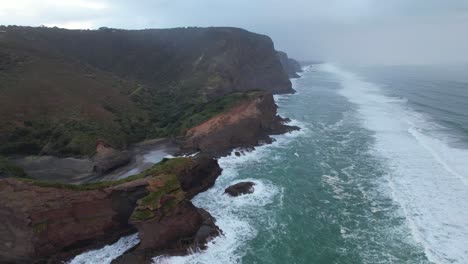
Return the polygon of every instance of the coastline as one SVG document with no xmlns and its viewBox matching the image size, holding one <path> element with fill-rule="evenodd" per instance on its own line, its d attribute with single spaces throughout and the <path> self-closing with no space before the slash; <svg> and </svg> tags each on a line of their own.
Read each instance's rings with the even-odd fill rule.
<svg viewBox="0 0 468 264">
<path fill-rule="evenodd" d="M 187 109 L 174 109 L 169 99 L 161 108 L 153 109 L 159 98 L 148 89 L 137 98 L 130 97 L 135 94 L 120 93 L 114 106 L 103 105 L 99 99 L 97 109 L 103 108 L 107 121 L 118 120 L 120 129 L 106 130 L 102 137 L 93 133 L 86 127 L 69 127 L 73 131 L 57 130 L 57 136 L 70 137 L 71 142 L 47 138 L 27 137 L 40 152 L 18 152 L 10 155 L 32 154 L 71 155 L 90 158 L 83 159 L 48 156 L 19 158 L 15 161 L 27 169 L 33 178 L 6 177 L 0 180 L 0 219 L 4 224 L 0 241 L 8 249 L 0 251 L 0 262 L 34 263 L 39 262 L 57 263 L 68 260 L 71 256 L 103 245 L 137 231 L 140 242 L 116 261 L 120 263 L 149 262 L 155 256 L 169 253 L 181 255 L 205 248 L 208 241 L 222 232 L 215 224 L 215 219 L 206 211 L 193 205 L 191 199 L 212 187 L 222 170 L 217 159 L 233 154 L 238 157 L 243 152 L 274 141 L 271 135 L 278 135 L 300 129 L 287 124 L 289 120 L 279 117 L 273 94 L 295 93 L 285 71 L 290 65 L 281 63 L 270 38 L 236 29 L 210 29 L 189 29 L 200 42 L 214 43 L 210 39 L 232 36 L 240 40 L 234 48 L 227 46 L 218 52 L 223 55 L 219 70 L 208 67 L 213 60 L 218 61 L 218 57 L 209 58 L 196 70 L 202 73 L 191 87 L 193 94 L 179 99 L 184 103 L 196 101 L 196 107 Z M 131 146 L 115 137 L 114 133 L 125 133 L 129 135 L 154 132 L 155 136 L 185 135 L 174 143 L 171 139 L 146 141 Z M 112 65 L 104 66 L 98 63 L 91 66 L 117 76 L 121 74 Z M 65 44 L 62 55 L 95 61 L 71 50 Z M 140 131 L 147 121 L 162 121 L 156 132 L 149 127 Z M 178 76 L 174 81 L 189 85 L 194 75 Z M 253 35 L 261 49 L 244 40 Z M 120 111 L 135 110 L 122 120 Z M 149 74 L 135 80 L 142 83 L 153 75 Z M 89 43 L 87 32 L 73 32 L 87 37 L 82 41 Z M 53 40 L 41 35 L 48 44 L 56 44 Z M 27 131 L 38 132 L 32 122 Z M 199 153 L 195 155 L 174 157 L 182 153 Z M 195 44 L 191 52 L 197 55 L 200 51 Z M 125 77 L 132 76 L 133 68 L 128 68 Z M 157 66 L 166 65 L 166 61 L 156 60 Z M 165 74 L 157 83 L 167 83 Z M 224 32 L 218 35 L 201 34 L 212 32 Z M 58 112 L 59 116 L 69 117 L 66 112 Z M 36 30 L 17 28 L 18 32 Z M 67 150 L 79 152 L 61 152 L 61 146 Z M 251 58 L 263 56 L 261 62 Z M 98 122 L 95 128 L 99 131 L 102 124 Z M 100 77 L 90 80 L 99 83 Z M 96 37 L 105 36 L 99 31 Z M 53 34 L 65 34 L 54 30 Z M 290 58 L 287 63 L 296 62 Z M 122 31 L 119 36 L 129 33 Z M 169 52 L 178 52 L 170 48 Z M 129 108 L 120 107 L 127 104 Z"/>
<path fill-rule="evenodd" d="M 220 166 L 223 171 L 227 169 L 223 163 L 223 160 L 244 160 L 249 157 L 251 158 L 263 149 L 267 149 L 272 146 L 285 143 L 296 136 L 301 133 L 302 129 L 298 123 L 288 118 L 284 119 L 281 117 L 282 124 L 295 129 L 286 130 L 282 133 L 273 133 L 268 135 L 270 141 L 264 141 L 264 135 L 258 138 L 257 144 L 249 146 L 230 148 L 218 153 L 212 157 L 216 159 L 220 162 Z M 135 242 L 135 245 L 129 248 L 112 261 L 112 263 L 134 263 L 135 260 L 142 261 L 141 256 L 132 252 L 136 249 L 139 239 L 132 235 L 126 237 L 114 244 L 110 244 L 108 248 L 102 248 L 92 251 L 84 252 L 82 256 L 77 256 L 76 260 L 81 259 L 86 255 L 107 255 L 113 253 L 110 248 L 116 248 L 122 245 L 128 245 Z M 206 242 L 206 247 L 191 249 L 185 252 L 173 252 L 169 251 L 153 256 L 144 258 L 145 263 L 164 263 L 170 258 L 190 258 L 207 251 L 213 246 L 220 243 L 218 239 L 222 239 L 225 235 L 221 226 L 220 228 L 221 232 L 219 236 L 210 237 Z M 199 193 L 193 198 L 197 201 L 199 195 L 203 195 L 217 187 L 219 181 L 218 177 L 224 176 L 228 180 L 233 180 L 228 176 L 223 173 L 217 177 L 216 181 L 209 189 Z M 261 185 L 257 185 L 258 190 L 254 192 L 256 196 L 262 194 L 264 188 L 263 184 L 254 179 L 247 179 Z M 196 202 L 197 207 L 202 208 L 212 213 L 210 209 Z M 297 93 L 283 94 L 275 95 L 275 106 L 277 102 L 276 96 L 282 96 L 293 95 Z M 300 78 L 300 72 L 294 79 Z"/>
<path fill-rule="evenodd" d="M 41 259 L 45 257 L 53 263 L 70 259 L 70 254 L 75 255 L 117 241 L 122 236 L 131 234 L 137 227 L 141 241 L 137 246 L 123 254 L 118 263 L 134 263 L 135 258 L 148 264 L 154 256 L 177 252 L 176 255 L 184 255 L 198 249 L 203 249 L 208 242 L 220 232 L 209 213 L 192 205 L 190 199 L 214 185 L 216 178 L 222 173 L 216 160 L 223 155 L 212 155 L 205 151 L 193 157 L 185 158 L 175 158 L 189 161 L 190 166 L 176 173 L 178 179 L 184 192 L 183 198 L 171 213 L 162 215 L 163 222 L 146 221 L 128 222 L 128 216 L 140 202 L 141 198 L 148 194 L 148 185 L 152 182 L 151 178 L 144 178 L 144 181 L 134 180 L 134 177 L 146 177 L 144 173 L 125 179 L 123 183 L 113 187 L 101 189 L 93 187 L 87 191 L 88 186 L 111 185 L 113 181 L 80 185 L 47 184 L 32 180 L 0 179 L 0 186 L 6 187 L 9 191 L 0 193 L 7 200 L 16 202 L 3 202 L 0 211 L 12 210 L 20 222 L 12 222 L 11 214 L 6 218 L 0 216 L 8 226 L 17 225 L 15 235 L 21 232 L 33 237 L 24 240 L 7 236 L 2 239 L 17 239 L 13 245 L 18 246 L 18 250 L 25 248 L 21 243 L 58 243 L 64 249 L 45 248 L 32 254 L 42 254 L 32 259 Z M 246 150 L 274 141 L 268 136 L 268 142 L 265 136 L 278 130 L 272 130 L 273 127 L 283 127 L 284 132 L 290 131 L 285 119 L 280 118 L 277 114 L 272 94 L 267 94 L 267 101 L 253 99 L 253 115 L 240 115 L 241 124 L 248 124 L 257 127 L 258 134 L 247 134 L 248 142 L 254 142 L 248 145 L 238 145 L 238 140 L 227 146 L 225 152 L 242 147 Z M 153 249 L 143 250 L 142 245 L 151 245 L 154 236 L 165 243 Z M 55 200 L 55 209 L 51 211 L 44 207 L 44 200 Z M 89 226 L 89 222 L 82 222 L 81 217 L 96 219 L 103 224 Z M 55 228 L 56 216 L 59 211 L 63 211 L 59 223 L 71 226 Z M 190 243 L 181 248 L 178 241 L 188 236 L 193 236 Z M 139 147 L 150 153 L 151 147 L 159 142 L 147 142 Z M 126 201 L 115 204 L 112 200 L 116 191 Z M 17 213 L 18 207 L 23 211 L 21 215 L 32 217 L 33 222 L 23 222 L 24 218 Z M 96 210 L 96 201 L 104 207 L 100 210 Z M 52 237 L 59 238 L 62 242 L 53 242 Z M 12 251 L 10 259 L 15 258 L 16 251 Z M 28 259 L 25 254 L 21 253 L 22 258 Z M 260 107 L 266 102 L 269 107 Z M 31 199 L 32 195 L 42 199 Z M 51 197 L 62 197 L 59 201 Z M 41 193 L 40 197 L 33 193 Z M 73 204 L 81 204 L 78 208 Z M 109 224 L 113 228 L 108 231 Z M 156 213 L 163 209 L 156 209 Z M 40 214 L 40 218 L 33 216 Z M 172 248 L 178 248 L 175 252 Z M 62 234 L 57 237 L 58 232 Z M 75 210 L 85 210 L 80 212 Z"/>
</svg>

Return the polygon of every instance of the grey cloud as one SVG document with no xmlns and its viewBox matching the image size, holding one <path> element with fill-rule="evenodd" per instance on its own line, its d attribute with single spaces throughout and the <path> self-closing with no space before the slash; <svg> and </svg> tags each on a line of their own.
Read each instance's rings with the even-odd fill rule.
<svg viewBox="0 0 468 264">
<path fill-rule="evenodd" d="M 109 7 L 101 10 L 72 7 L 52 8 L 45 6 L 32 5 L 39 10 L 35 16 L 16 16 L 12 14 L 0 17 L 0 23 L 8 25 L 10 20 L 17 24 L 26 24 L 35 25 L 55 23 L 65 25 L 69 22 L 90 23 L 94 28 L 105 26 L 134 29 L 138 28 L 194 26 L 235 26 L 271 36 L 277 47 L 300 59 L 319 59 L 353 63 L 383 63 L 387 64 L 410 63 L 455 63 L 468 61 L 468 55 L 464 47 L 468 46 L 468 0 L 357 0 L 291 0 L 287 1 L 273 0 L 229 0 L 142 0 L 138 1 L 118 0 L 72 0 L 76 3 L 107 3 Z"/>
</svg>

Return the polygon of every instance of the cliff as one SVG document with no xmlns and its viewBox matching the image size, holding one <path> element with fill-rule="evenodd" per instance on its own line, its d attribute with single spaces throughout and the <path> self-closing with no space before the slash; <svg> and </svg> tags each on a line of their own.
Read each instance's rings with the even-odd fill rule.
<svg viewBox="0 0 468 264">
<path fill-rule="evenodd" d="M 209 213 L 195 207 L 189 199 L 213 185 L 221 170 L 213 157 L 225 155 L 235 148 L 249 148 L 272 140 L 269 135 L 284 133 L 298 128 L 285 125 L 285 120 L 278 116 L 272 94 L 294 92 L 285 70 L 293 67 L 290 60 L 282 64 L 270 38 L 235 28 L 187 28 L 160 30 L 121 30 L 104 28 L 99 30 L 68 30 L 52 28 L 1 27 L 3 32 L 0 36 L 0 140 L 0 154 L 48 154 L 62 156 L 93 156 L 94 171 L 103 173 L 129 161 L 129 154 L 122 150 L 130 143 L 147 138 L 170 136 L 180 139 L 183 150 L 189 152 L 202 152 L 194 158 L 178 158 L 166 160 L 146 171 L 123 180 L 79 185 L 71 185 L 13 178 L 0 179 L 0 262 L 28 263 L 35 262 L 57 263 L 88 249 L 112 242 L 122 235 L 138 231 L 141 243 L 129 253 L 119 258 L 118 263 L 147 262 L 153 256 L 168 252 L 180 254 L 191 248 L 203 247 L 207 239 L 220 233 Z M 23 174 L 5 158 L 0 161 L 0 178 Z"/>
<path fill-rule="evenodd" d="M 183 118 L 187 119 L 198 114 L 203 105 L 237 92 L 260 90 L 276 93 L 293 93 L 290 81 L 283 69 L 269 37 L 234 28 L 192 28 L 133 30 L 104 29 L 98 30 L 69 30 L 54 28 L 0 27 L 4 32 L 0 37 L 0 110 L 2 117 L 0 124 L 0 154 L 49 154 L 63 156 L 94 155 L 97 141 L 102 140 L 114 148 L 123 149 L 130 143 L 148 138 L 181 135 L 185 132 Z"/>
<path fill-rule="evenodd" d="M 164 252 L 164 250 L 183 250 L 190 246 L 199 247 L 212 235 L 218 234 L 218 230 L 208 214 L 193 206 L 188 199 L 213 185 L 221 170 L 215 160 L 204 158 L 195 159 L 187 158 L 178 158 L 165 161 L 142 173 L 124 180 L 83 185 L 74 185 L 54 184 L 30 180 L 9 178 L 0 180 L 0 263 L 32 263 L 44 261 L 59 262 L 83 250 L 112 240 L 123 234 L 138 231 L 141 242 L 134 252 Z"/>
<path fill-rule="evenodd" d="M 271 93 L 261 92 L 250 92 L 247 98 L 227 111 L 218 115 L 187 131 L 182 149 L 187 151 L 207 153 L 213 156 L 225 155 L 235 148 L 250 148 L 258 145 L 262 143 L 271 143 L 270 135 L 281 134 L 298 128 L 285 125 L 283 119 L 277 115 L 277 107 L 274 101 Z"/>
<path fill-rule="evenodd" d="M 297 78 L 301 77 L 297 73 L 302 72 L 302 68 L 300 63 L 297 61 L 293 59 L 288 57 L 286 53 L 281 51 L 277 51 L 278 56 L 282 66 L 285 72 L 288 74 L 289 78 Z"/>
</svg>

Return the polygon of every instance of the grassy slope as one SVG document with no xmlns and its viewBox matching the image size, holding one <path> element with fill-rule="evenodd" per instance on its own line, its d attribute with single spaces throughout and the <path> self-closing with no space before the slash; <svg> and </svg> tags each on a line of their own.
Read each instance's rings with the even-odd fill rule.
<svg viewBox="0 0 468 264">
<path fill-rule="evenodd" d="M 123 148 L 128 143 L 155 137 L 179 135 L 189 128 L 226 109 L 242 96 L 235 93 L 237 88 L 245 90 L 266 89 L 257 85 L 261 83 L 277 83 L 275 75 L 256 80 L 257 73 L 275 71 L 279 65 L 270 54 L 274 51 L 271 41 L 267 37 L 236 29 L 189 29 L 126 31 L 117 30 L 77 31 L 57 29 L 23 28 L 7 27 L 5 33 L 0 33 L 0 112 L 2 116 L 0 123 L 0 141 L 5 143 L 0 146 L 0 154 L 31 154 L 44 153 L 69 156 L 94 154 L 96 139 L 102 139 L 117 148 Z M 263 68 L 256 69 L 264 62 Z"/>
<path fill-rule="evenodd" d="M 23 169 L 11 163 L 7 158 L 0 156 L 0 179 L 3 178 L 11 177 L 20 178 L 27 178 L 27 176 Z"/>
</svg>

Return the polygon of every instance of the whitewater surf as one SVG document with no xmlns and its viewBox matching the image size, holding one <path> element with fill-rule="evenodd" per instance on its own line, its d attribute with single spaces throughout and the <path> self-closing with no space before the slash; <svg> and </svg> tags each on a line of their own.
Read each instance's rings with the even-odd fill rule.
<svg viewBox="0 0 468 264">
<path fill-rule="evenodd" d="M 292 124 L 301 127 L 300 131 L 276 136 L 273 144 L 260 146 L 239 156 L 233 154 L 218 160 L 223 170 L 214 187 L 194 198 L 192 203 L 209 211 L 217 220 L 217 224 L 224 233 L 210 242 L 207 249 L 187 256 L 160 256 L 153 259 L 154 263 L 336 263 L 442 263 L 468 263 L 468 194 L 466 161 L 468 157 L 468 150 L 452 142 L 467 140 L 445 132 L 450 129 L 434 121 L 426 112 L 413 110 L 410 99 L 403 95 L 388 96 L 385 89 L 391 89 L 335 65 L 323 64 L 307 68 L 300 78 L 293 81 L 297 94 L 275 96 L 280 115 L 293 119 Z M 120 240 L 115 244 L 77 259 L 73 263 L 108 263 L 139 240 L 134 235 Z M 224 188 L 241 181 L 251 181 L 256 184 L 254 193 L 234 198 L 224 194 Z"/>
</svg>

